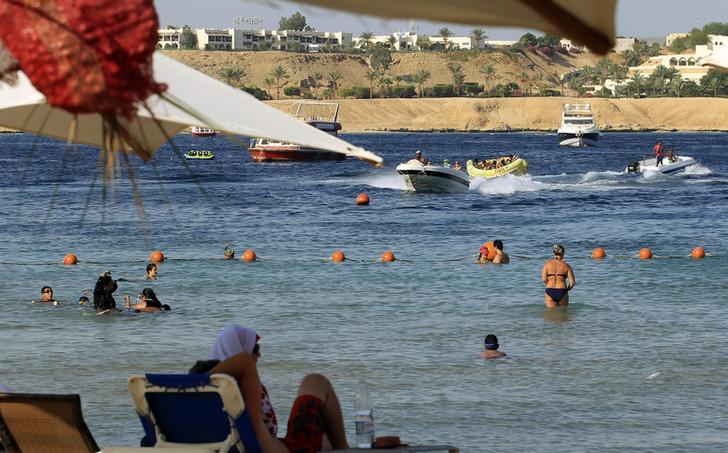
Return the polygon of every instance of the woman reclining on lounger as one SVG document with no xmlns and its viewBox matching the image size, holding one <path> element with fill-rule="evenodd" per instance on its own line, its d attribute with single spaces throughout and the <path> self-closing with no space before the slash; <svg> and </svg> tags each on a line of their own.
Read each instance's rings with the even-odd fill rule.
<svg viewBox="0 0 728 453">
<path fill-rule="evenodd" d="M 287 434 L 285 438 L 277 438 L 277 420 L 266 389 L 261 383 L 257 370 L 257 362 L 260 355 L 259 335 L 252 329 L 237 325 L 232 325 L 220 332 L 210 353 L 207 361 L 199 361 L 190 369 L 190 373 L 224 373 L 236 378 L 262 450 L 266 453 L 286 453 L 291 452 L 302 453 L 317 452 L 325 448 L 348 448 L 341 410 L 338 399 L 330 382 L 323 375 L 313 374 L 305 376 L 301 383 L 288 420 Z"/>
</svg>

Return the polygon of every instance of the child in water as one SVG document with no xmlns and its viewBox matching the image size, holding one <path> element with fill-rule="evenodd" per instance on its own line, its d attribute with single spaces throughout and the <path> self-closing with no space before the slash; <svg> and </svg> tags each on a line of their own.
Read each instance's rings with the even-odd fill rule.
<svg viewBox="0 0 728 453">
<path fill-rule="evenodd" d="M 480 354 L 481 358 L 486 359 L 493 359 L 505 357 L 507 356 L 507 354 L 498 350 L 499 346 L 497 335 L 489 334 L 484 338 L 484 350 Z"/>
</svg>

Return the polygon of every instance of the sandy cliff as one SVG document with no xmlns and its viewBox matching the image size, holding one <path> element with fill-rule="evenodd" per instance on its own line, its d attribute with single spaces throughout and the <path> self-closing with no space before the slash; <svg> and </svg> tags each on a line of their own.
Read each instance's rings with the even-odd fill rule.
<svg viewBox="0 0 728 453">
<path fill-rule="evenodd" d="M 586 102 L 582 99 L 552 97 L 548 98 L 468 98 L 384 99 L 364 100 L 348 99 L 336 100 L 340 105 L 340 121 L 345 132 L 397 130 L 422 131 L 445 130 L 470 131 L 503 131 L 516 130 L 555 131 L 560 123 L 563 104 L 571 102 Z M 598 127 L 603 131 L 630 131 L 653 130 L 682 131 L 728 131 L 728 99 L 700 98 L 664 98 L 660 99 L 589 99 Z M 295 101 L 270 101 L 269 105 L 288 112 Z"/>
</svg>

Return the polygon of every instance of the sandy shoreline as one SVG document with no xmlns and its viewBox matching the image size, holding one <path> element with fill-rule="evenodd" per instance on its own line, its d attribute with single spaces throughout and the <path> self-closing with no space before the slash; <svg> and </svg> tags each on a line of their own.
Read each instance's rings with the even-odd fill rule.
<svg viewBox="0 0 728 453">
<path fill-rule="evenodd" d="M 728 108 L 728 99 L 701 98 L 609 99 L 585 99 L 553 97 L 549 98 L 444 98 L 406 99 L 336 99 L 340 106 L 339 119 L 345 132 L 399 131 L 404 132 L 488 132 L 531 131 L 554 132 L 559 127 L 563 103 L 590 102 L 598 127 L 603 131 L 633 131 L 637 132 L 654 131 L 728 131 L 728 118 L 723 114 Z M 296 101 L 268 101 L 270 105 L 287 112 Z"/>
<path fill-rule="evenodd" d="M 583 99 L 559 97 L 531 97 L 527 98 L 435 98 L 413 99 L 335 99 L 340 105 L 339 119 L 343 128 L 342 132 L 356 133 L 367 132 L 499 132 L 527 131 L 536 132 L 554 132 L 559 127 L 563 105 L 567 103 L 586 102 L 591 104 L 597 125 L 602 132 L 619 131 L 646 132 L 653 131 L 693 132 L 728 131 L 728 117 L 724 113 L 728 108 L 728 99 L 716 98 L 593 99 Z M 291 100 L 266 102 L 279 110 L 291 113 L 292 107 L 299 101 Z M 0 133 L 16 132 L 5 128 L 0 128 Z"/>
</svg>

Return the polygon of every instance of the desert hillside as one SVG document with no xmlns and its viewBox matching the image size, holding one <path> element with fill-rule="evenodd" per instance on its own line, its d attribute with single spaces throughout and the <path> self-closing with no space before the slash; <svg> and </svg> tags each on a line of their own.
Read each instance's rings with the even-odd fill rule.
<svg viewBox="0 0 728 453">
<path fill-rule="evenodd" d="M 452 84 L 452 76 L 446 65 L 452 62 L 460 65 L 466 76 L 465 82 L 476 82 L 484 85 L 485 80 L 479 70 L 486 65 L 492 65 L 495 70 L 494 78 L 489 83 L 492 87 L 499 83 L 516 82 L 520 87 L 525 79 L 551 86 L 558 86 L 558 76 L 585 65 L 592 65 L 599 60 L 597 56 L 586 54 L 574 56 L 557 54 L 551 59 L 535 54 L 508 54 L 497 52 L 415 52 L 411 53 L 393 53 L 391 66 L 387 72 L 392 77 L 413 75 L 417 70 L 427 70 L 431 75 L 425 86 L 441 83 Z M 369 82 L 366 78 L 366 71 L 370 68 L 366 56 L 347 54 L 305 54 L 274 51 L 253 52 L 166 51 L 167 55 L 213 77 L 220 78 L 220 69 L 234 67 L 242 69 L 245 73 L 238 84 L 267 88 L 264 81 L 276 66 L 283 66 L 288 74 L 287 85 L 298 86 L 312 74 L 319 71 L 326 78 L 331 71 L 339 71 L 342 76 L 338 87 L 369 86 Z"/>
</svg>

